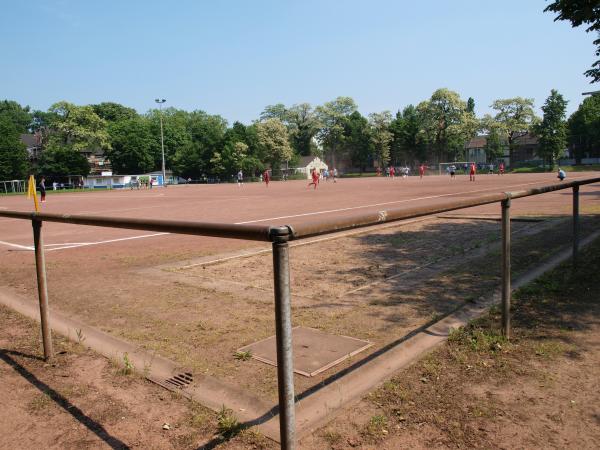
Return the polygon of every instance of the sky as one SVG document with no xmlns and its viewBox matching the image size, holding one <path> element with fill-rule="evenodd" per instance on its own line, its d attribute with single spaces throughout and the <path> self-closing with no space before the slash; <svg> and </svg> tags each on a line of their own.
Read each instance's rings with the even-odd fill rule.
<svg viewBox="0 0 600 450">
<path fill-rule="evenodd" d="M 583 74 L 595 60 L 592 35 L 565 22 L 554 22 L 554 13 L 543 13 L 547 0 L 431 0 L 422 2 L 401 0 L 104 0 L 100 1 L 68 0 L 0 0 L 0 99 L 11 99 L 35 109 L 47 110 L 54 102 L 66 100 L 79 105 L 111 101 L 135 108 L 140 114 L 155 107 L 154 98 L 166 98 L 166 106 L 189 110 L 202 110 L 247 124 L 258 118 L 265 105 L 307 103 L 318 105 L 344 95 L 355 99 L 362 114 L 401 109 L 428 99 L 436 89 L 444 87 L 458 92 L 464 100 L 474 97 L 478 116 L 492 112 L 490 106 L 495 99 L 520 96 L 534 98 L 537 111 L 554 88 L 568 100 L 568 113 L 575 111 L 583 99 L 581 92 L 598 89 Z"/>
</svg>

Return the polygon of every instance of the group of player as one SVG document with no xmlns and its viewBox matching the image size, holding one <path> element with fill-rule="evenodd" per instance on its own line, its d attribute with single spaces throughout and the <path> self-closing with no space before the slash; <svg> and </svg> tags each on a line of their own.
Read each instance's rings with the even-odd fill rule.
<svg viewBox="0 0 600 450">
<path fill-rule="evenodd" d="M 271 179 L 270 169 L 265 169 L 260 175 L 261 182 L 262 182 L 266 183 L 265 184 L 267 188 Z M 240 188 L 243 184 L 244 177 L 243 172 L 240 168 L 237 174 L 237 184 Z M 283 179 L 284 179 L 285 182 L 285 176 Z"/>
<path fill-rule="evenodd" d="M 331 178 L 333 180 L 333 184 L 337 182 L 338 172 L 336 168 L 330 169 L 332 170 L 327 169 L 320 171 L 316 169 L 311 169 L 311 182 L 309 182 L 307 187 L 314 186 L 314 189 L 316 189 L 321 179 L 327 181 Z"/>
<path fill-rule="evenodd" d="M 477 165 L 473 162 L 469 165 L 465 164 L 464 168 L 465 172 L 469 171 L 469 180 L 474 182 L 477 171 Z M 455 179 L 456 177 L 457 168 L 456 165 L 452 164 L 446 169 L 451 179 Z M 498 175 L 504 175 L 505 169 L 504 163 L 500 163 L 498 169 Z M 493 174 L 495 169 L 491 163 L 488 167 L 488 173 Z"/>
<path fill-rule="evenodd" d="M 404 167 L 398 167 L 390 166 L 385 168 L 385 176 L 393 179 L 397 176 L 402 176 L 400 177 L 405 178 L 410 175 L 410 169 L 408 166 Z M 377 167 L 376 172 L 377 176 L 382 176 L 382 171 L 381 167 Z"/>
</svg>

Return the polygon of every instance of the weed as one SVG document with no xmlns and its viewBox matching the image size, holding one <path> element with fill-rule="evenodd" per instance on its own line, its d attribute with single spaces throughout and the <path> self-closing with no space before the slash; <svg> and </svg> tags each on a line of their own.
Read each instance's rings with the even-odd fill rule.
<svg viewBox="0 0 600 450">
<path fill-rule="evenodd" d="M 554 358 L 566 352 L 568 349 L 566 345 L 560 342 L 554 341 L 548 341 L 539 343 L 534 346 L 535 355 L 548 359 Z"/>
<path fill-rule="evenodd" d="M 192 427 L 202 429 L 206 429 L 212 417 L 210 411 L 197 402 L 193 401 L 191 403 L 190 410 L 189 423 Z"/>
<path fill-rule="evenodd" d="M 232 410 L 227 408 L 223 404 L 222 408 L 217 415 L 217 428 L 220 434 L 226 438 L 229 438 L 239 432 L 242 426 L 234 415 Z"/>
<path fill-rule="evenodd" d="M 322 438 L 330 445 L 333 445 L 339 442 L 342 438 L 342 437 L 340 433 L 336 431 L 331 429 L 328 429 L 323 432 Z"/>
<path fill-rule="evenodd" d="M 387 427 L 388 423 L 387 417 L 384 415 L 376 415 L 371 417 L 368 423 L 362 428 L 361 434 L 365 437 L 377 441 L 383 439 L 388 433 Z"/>
<path fill-rule="evenodd" d="M 119 373 L 123 375 L 129 375 L 133 373 L 135 368 L 134 365 L 131 360 L 130 360 L 127 352 L 126 351 L 123 355 L 123 365 Z"/>
<path fill-rule="evenodd" d="M 77 341 L 78 344 L 82 345 L 86 338 L 83 334 L 82 329 L 76 329 L 76 333 Z"/>
<path fill-rule="evenodd" d="M 251 351 L 236 351 L 233 356 L 234 356 L 235 359 L 243 361 L 247 361 L 247 360 L 251 359 L 252 355 Z"/>
</svg>

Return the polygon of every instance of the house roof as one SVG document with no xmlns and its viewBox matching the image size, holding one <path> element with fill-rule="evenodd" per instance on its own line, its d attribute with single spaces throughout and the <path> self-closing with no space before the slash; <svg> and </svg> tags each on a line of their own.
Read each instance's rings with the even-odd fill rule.
<svg viewBox="0 0 600 450">
<path fill-rule="evenodd" d="M 482 148 L 486 147 L 487 140 L 487 136 L 476 136 L 469 141 L 466 146 L 467 149 Z"/>
<path fill-rule="evenodd" d="M 37 136 L 33 134 L 25 133 L 27 134 L 21 134 L 20 137 L 21 142 L 22 142 L 29 148 L 37 147 L 39 145 Z"/>
</svg>

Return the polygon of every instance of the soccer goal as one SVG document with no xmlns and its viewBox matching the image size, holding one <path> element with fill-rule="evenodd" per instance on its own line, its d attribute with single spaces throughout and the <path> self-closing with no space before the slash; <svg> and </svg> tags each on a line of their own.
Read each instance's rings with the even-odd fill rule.
<svg viewBox="0 0 600 450">
<path fill-rule="evenodd" d="M 449 168 L 454 165 L 456 169 L 456 172 L 460 172 L 467 173 L 468 169 L 469 169 L 470 165 L 474 163 L 473 161 L 466 161 L 458 162 L 447 162 L 439 163 L 439 175 L 445 174 L 449 172 Z"/>
<path fill-rule="evenodd" d="M 8 193 L 25 192 L 26 184 L 26 180 L 8 180 L 6 181 L 0 181 L 0 193 Z"/>
</svg>

